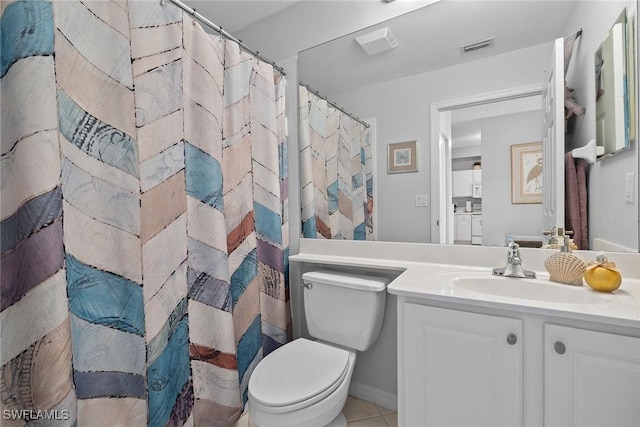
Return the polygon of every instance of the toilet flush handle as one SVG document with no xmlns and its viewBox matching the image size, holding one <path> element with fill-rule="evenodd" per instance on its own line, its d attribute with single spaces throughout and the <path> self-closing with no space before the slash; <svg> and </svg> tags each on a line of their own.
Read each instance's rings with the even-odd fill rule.
<svg viewBox="0 0 640 427">
<path fill-rule="evenodd" d="M 307 288 L 309 290 L 311 290 L 313 287 L 312 283 L 308 282 L 302 281 L 300 285 L 301 286 Z"/>
</svg>

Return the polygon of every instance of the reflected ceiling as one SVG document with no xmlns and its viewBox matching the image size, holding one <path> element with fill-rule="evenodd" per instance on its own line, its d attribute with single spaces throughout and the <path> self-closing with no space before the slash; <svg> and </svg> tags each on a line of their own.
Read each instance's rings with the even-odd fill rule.
<svg viewBox="0 0 640 427">
<path fill-rule="evenodd" d="M 573 6 L 571 1 L 485 1 L 481 2 L 444 0 L 350 35 L 320 45 L 300 53 L 299 74 L 301 79 L 326 96 L 385 81 L 458 64 L 468 61 L 540 44 L 559 37 L 575 33 L 579 28 L 564 28 Z M 369 57 L 355 41 L 355 36 L 367 33 L 383 26 L 388 26 L 399 43 L 399 47 Z M 494 46 L 464 54 L 460 51 L 460 46 L 489 37 L 495 37 Z"/>
</svg>

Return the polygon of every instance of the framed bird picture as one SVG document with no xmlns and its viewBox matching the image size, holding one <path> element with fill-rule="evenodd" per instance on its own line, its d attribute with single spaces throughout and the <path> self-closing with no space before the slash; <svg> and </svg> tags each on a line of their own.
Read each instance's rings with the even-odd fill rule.
<svg viewBox="0 0 640 427">
<path fill-rule="evenodd" d="M 511 145 L 511 167 L 512 189 L 512 204 L 541 204 L 543 191 L 542 178 L 543 163 L 542 146 L 541 142 L 530 143 Z"/>
</svg>

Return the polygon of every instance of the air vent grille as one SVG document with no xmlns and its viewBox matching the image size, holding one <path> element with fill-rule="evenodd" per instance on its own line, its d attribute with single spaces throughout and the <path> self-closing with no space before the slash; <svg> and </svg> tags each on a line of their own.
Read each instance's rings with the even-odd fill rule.
<svg viewBox="0 0 640 427">
<path fill-rule="evenodd" d="M 492 46 L 494 43 L 494 37 L 490 37 L 492 38 L 489 38 L 470 43 L 467 44 L 460 47 L 461 51 L 465 53 L 471 52 L 477 50 L 488 47 Z"/>
<path fill-rule="evenodd" d="M 371 55 L 392 49 L 398 46 L 398 42 L 387 26 L 378 30 L 356 37 L 356 40 L 365 51 L 367 54 Z"/>
</svg>

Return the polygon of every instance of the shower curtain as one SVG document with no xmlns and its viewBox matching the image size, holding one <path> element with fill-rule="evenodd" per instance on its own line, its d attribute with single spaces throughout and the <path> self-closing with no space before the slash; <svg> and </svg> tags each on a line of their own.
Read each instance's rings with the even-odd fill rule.
<svg viewBox="0 0 640 427">
<path fill-rule="evenodd" d="M 372 133 L 361 123 L 342 111 L 328 104 L 326 100 L 309 91 L 305 86 L 299 85 L 300 155 L 302 226 L 302 237 L 313 238 L 363 240 L 373 240 L 373 192 Z"/>
<path fill-rule="evenodd" d="M 289 294 L 287 280 L 288 234 L 286 144 L 284 120 L 284 79 L 273 67 L 240 50 L 238 44 L 206 33 L 198 24 L 173 5 L 152 1 L 20 0 L 2 3 L 1 116 L 1 361 L 2 425 L 24 425 L 27 421 L 85 426 L 231 425 L 241 414 L 251 373 L 261 358 L 290 339 Z"/>
</svg>

